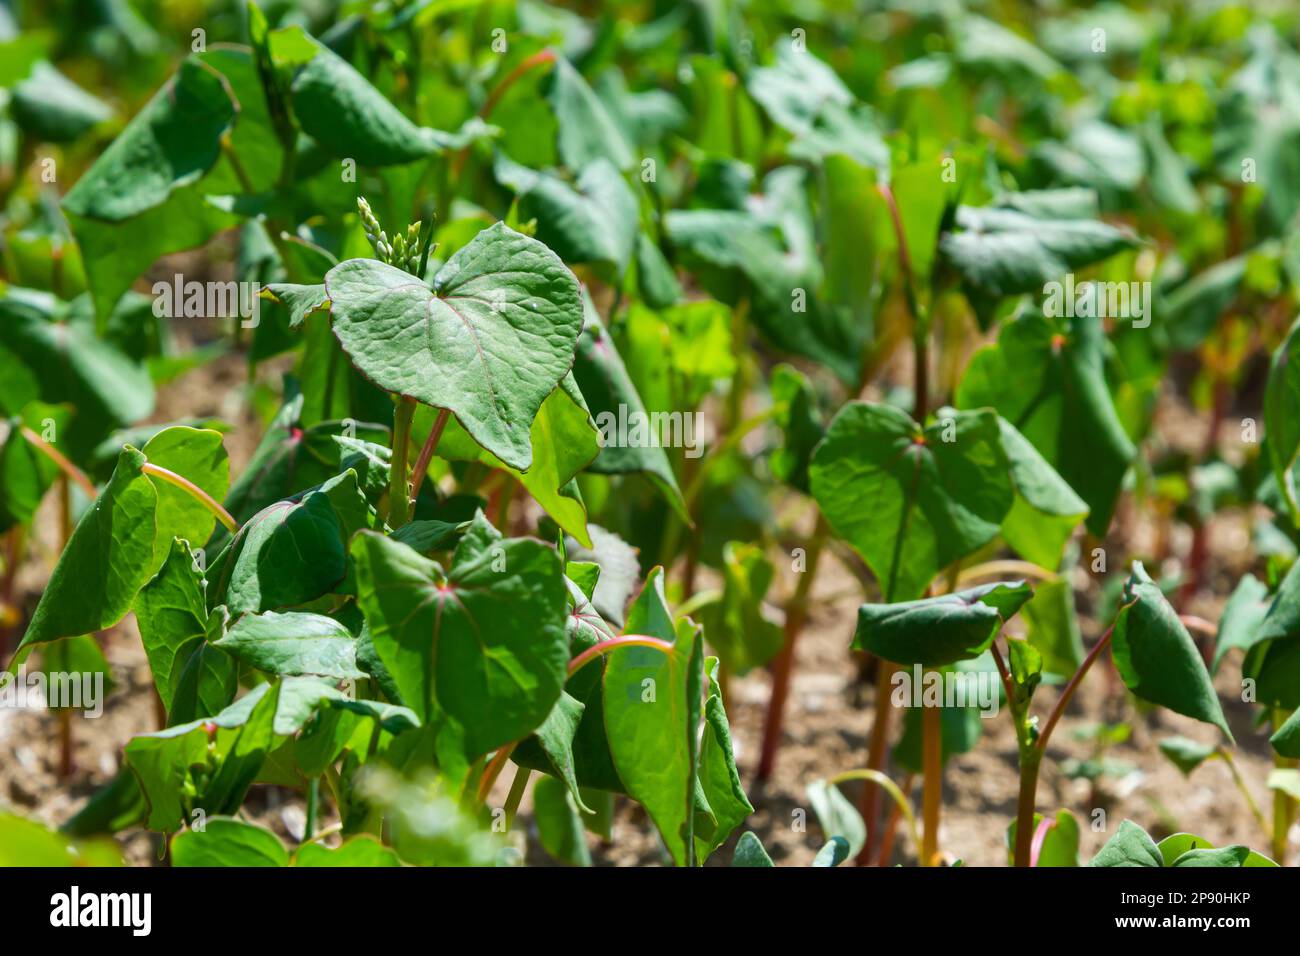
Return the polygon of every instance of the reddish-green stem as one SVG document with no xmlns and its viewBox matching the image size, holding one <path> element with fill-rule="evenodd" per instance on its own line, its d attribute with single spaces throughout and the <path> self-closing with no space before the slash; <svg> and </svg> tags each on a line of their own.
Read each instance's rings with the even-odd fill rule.
<svg viewBox="0 0 1300 956">
<path fill-rule="evenodd" d="M 545 49 L 533 54 L 522 61 L 493 89 L 479 110 L 477 115 L 482 119 L 486 119 L 492 112 L 511 87 L 530 71 L 538 67 L 555 62 L 555 52 L 549 49 Z M 467 159 L 470 147 L 467 145 L 456 154 L 452 164 L 453 175 L 459 177 Z"/>
<path fill-rule="evenodd" d="M 939 707 L 922 707 L 923 821 L 923 838 L 921 866 L 935 866 L 939 850 L 938 832 L 940 824 L 942 793 L 942 713 Z"/>
<path fill-rule="evenodd" d="M 877 660 L 875 712 L 869 745 L 867 769 L 879 772 L 884 764 L 892 706 L 890 701 L 891 681 L 895 666 L 882 658 Z M 879 845 L 877 824 L 880 812 L 880 788 L 874 780 L 868 777 L 860 798 L 860 807 L 867 830 L 867 838 L 857 860 L 860 865 L 869 865 Z"/>
<path fill-rule="evenodd" d="M 600 642 L 590 647 L 576 656 L 570 661 L 568 671 L 570 677 L 594 659 L 621 648 L 637 646 L 657 649 L 668 655 L 673 654 L 673 644 L 665 640 L 644 635 L 625 635 Z"/>
<path fill-rule="evenodd" d="M 410 497 L 413 503 L 418 497 L 419 490 L 428 470 L 429 465 L 441 438 L 450 414 L 447 409 L 440 409 L 438 416 L 432 429 L 422 448 L 416 463 L 411 482 Z"/>
<path fill-rule="evenodd" d="M 765 721 L 757 776 L 759 781 L 766 781 L 771 778 L 781 737 L 784 714 L 792 674 L 795 644 L 806 622 L 812 583 L 829 528 L 820 512 L 806 554 L 806 563 L 786 610 L 784 646 L 772 664 L 772 689 Z"/>
<path fill-rule="evenodd" d="M 59 468 L 61 472 L 78 485 L 92 502 L 96 497 L 98 493 L 94 484 L 68 459 L 52 445 L 43 439 L 27 426 L 19 426 L 20 433 L 25 440 L 48 458 Z"/>
<path fill-rule="evenodd" d="M 1048 740 L 1083 678 L 1108 646 L 1112 638 L 1115 626 L 1113 623 L 1097 642 L 1068 682 L 1043 728 L 1037 742 L 1037 747 L 1040 752 L 1045 752 Z"/>
<path fill-rule="evenodd" d="M 146 462 L 142 467 L 143 472 L 175 486 L 200 503 L 220 521 L 232 534 L 239 531 L 239 523 L 212 496 L 189 480 L 174 472 L 150 462 Z"/>
</svg>

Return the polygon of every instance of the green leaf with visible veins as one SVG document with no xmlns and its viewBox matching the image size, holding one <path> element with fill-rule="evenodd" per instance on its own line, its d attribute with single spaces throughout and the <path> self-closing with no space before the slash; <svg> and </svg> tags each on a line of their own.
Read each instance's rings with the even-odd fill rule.
<svg viewBox="0 0 1300 956">
<path fill-rule="evenodd" d="M 91 508 L 79 522 L 58 561 L 23 638 L 13 664 L 17 664 L 25 647 L 53 640 L 96 632 L 116 624 L 130 609 L 136 595 L 155 570 L 154 555 L 156 488 L 141 469 L 147 460 L 141 452 L 128 446 L 121 454 L 115 471 Z"/>
<path fill-rule="evenodd" d="M 918 664 L 933 667 L 976 658 L 987 649 L 1003 626 L 1031 597 L 1031 589 L 1023 582 L 988 584 L 965 590 L 917 600 L 888 604 L 863 604 L 859 610 L 852 648 L 867 651 L 892 662 L 905 665 Z"/>
<path fill-rule="evenodd" d="M 703 655 L 699 627 L 685 618 L 676 628 L 664 597 L 662 569 L 652 571 L 642 592 L 629 609 L 625 633 L 654 636 L 674 643 L 671 654 L 647 646 L 620 648 L 608 656 L 603 683 L 604 718 L 613 762 L 629 794 L 643 805 L 657 827 L 674 862 L 680 866 L 695 865 L 694 828 Z"/>
<path fill-rule="evenodd" d="M 479 514 L 455 551 L 450 572 L 402 544 L 365 530 L 352 541 L 352 553 L 357 565 L 358 603 L 365 616 L 375 650 L 396 682 L 404 701 L 426 722 L 443 716 L 462 737 L 464 754 L 469 761 L 526 736 L 542 726 L 560 696 L 567 672 L 568 644 L 564 631 L 565 587 L 558 554 L 537 540 L 504 538 Z"/>
<path fill-rule="evenodd" d="M 289 328 L 298 328 L 303 324 L 308 316 L 317 311 L 328 311 L 330 305 L 323 283 L 309 285 L 286 283 L 271 283 L 264 288 L 260 294 L 284 305 L 289 311 Z"/>
<path fill-rule="evenodd" d="M 1091 867 L 1160 867 L 1164 865 L 1163 858 L 1157 845 L 1141 827 L 1129 820 L 1124 820 L 1117 831 L 1087 865 Z"/>
<path fill-rule="evenodd" d="M 1139 562 L 1134 562 L 1132 572 L 1125 586 L 1122 606 L 1115 620 L 1112 649 L 1115 665 L 1125 683 L 1136 696 L 1220 728 L 1229 740 L 1233 739 L 1211 680 L 1199 651 L 1176 612 Z"/>
<path fill-rule="evenodd" d="M 290 607 L 311 601 L 344 584 L 348 571 L 347 544 L 353 532 L 366 524 L 367 505 L 357 485 L 356 472 L 350 470 L 296 497 L 270 505 L 245 523 L 224 550 L 211 562 L 210 604 L 226 603 L 232 615 Z"/>
<path fill-rule="evenodd" d="M 440 268 L 431 288 L 409 274 L 374 260 L 354 259 L 338 265 L 325 276 L 335 334 L 356 367 L 376 385 L 432 406 L 449 409 L 475 440 L 507 464 L 523 472 L 533 463 L 529 429 L 541 406 L 569 370 L 583 319 L 577 281 L 556 255 L 539 242 L 498 223 L 481 232 Z"/>
<path fill-rule="evenodd" d="M 234 661 L 208 644 L 207 637 L 214 629 L 218 637 L 225 618 L 224 611 L 208 613 L 201 572 L 196 568 L 196 557 L 184 540 L 175 537 L 169 553 L 158 573 L 140 590 L 133 608 L 156 688 L 170 724 L 184 723 L 201 716 L 218 712 L 231 703 L 237 688 L 237 668 Z"/>
<path fill-rule="evenodd" d="M 599 440 L 584 398 L 572 375 L 567 375 L 543 403 L 530 427 L 531 465 L 527 471 L 515 470 L 475 442 L 456 420 L 450 418 L 438 447 L 439 456 L 449 459 L 476 461 L 505 471 L 516 478 L 559 526 L 587 547 L 593 545 L 587 526 L 587 511 L 573 478 L 595 458 L 600 450 Z M 433 426 L 433 414 L 421 411 L 416 418 L 415 435 L 426 434 Z"/>
<path fill-rule="evenodd" d="M 996 417 L 991 412 L 960 412 L 921 428 L 903 411 L 887 405 L 851 401 L 837 415 L 814 454 L 810 468 L 811 492 L 834 531 L 861 555 L 876 576 L 888 602 L 920 597 L 939 571 L 994 539 L 1012 503 L 1013 493 Z"/>
<path fill-rule="evenodd" d="M 766 868 L 773 868 L 774 864 L 759 839 L 753 831 L 747 831 L 741 835 L 737 843 L 733 856 L 731 867 Z"/>
<path fill-rule="evenodd" d="M 338 620 L 318 614 L 301 612 L 267 613 L 242 616 L 214 645 L 240 661 L 266 673 L 281 676 L 313 675 L 341 680 L 363 678 L 367 676 L 356 664 L 356 639 Z"/>
<path fill-rule="evenodd" d="M 1045 283 L 1060 279 L 1067 271 L 1099 261 L 1135 245 L 1135 239 L 1128 233 L 1095 219 L 1036 216 L 1020 209 L 994 206 L 981 207 L 959 206 L 955 218 L 956 230 L 945 233 L 940 239 L 940 253 L 957 269 L 973 292 L 981 296 L 994 297 L 1042 290 Z"/>
<path fill-rule="evenodd" d="M 157 433 L 144 445 L 142 452 L 150 462 L 183 476 L 219 502 L 225 497 L 229 487 L 229 462 L 220 431 L 182 426 L 172 426 Z M 160 563 L 170 550 L 174 536 L 198 543 L 207 542 L 217 521 L 212 512 L 182 489 L 163 481 L 156 481 L 159 514 L 166 516 L 166 521 L 159 521 L 155 541 L 155 556 Z"/>
<path fill-rule="evenodd" d="M 177 867 L 283 867 L 289 865 L 289 854 L 277 836 L 263 827 L 228 817 L 206 819 L 203 830 L 191 829 L 182 830 L 171 840 L 171 863 Z"/>
<path fill-rule="evenodd" d="M 289 85 L 294 115 L 304 132 L 334 156 L 350 158 L 362 165 L 383 166 L 406 163 L 429 156 L 440 149 L 444 133 L 415 124 L 345 60 L 296 25 L 269 33 L 270 54 L 278 67 L 292 74 Z"/>
<path fill-rule="evenodd" d="M 957 389 L 956 404 L 961 408 L 991 407 L 1012 424 L 1090 507 L 1086 526 L 1094 535 L 1104 535 L 1110 523 L 1125 474 L 1136 452 L 1120 421 L 1104 373 L 1105 334 L 1097 318 L 1052 319 L 1032 310 L 1003 325 L 997 343 L 981 349 L 972 359 Z"/>
</svg>

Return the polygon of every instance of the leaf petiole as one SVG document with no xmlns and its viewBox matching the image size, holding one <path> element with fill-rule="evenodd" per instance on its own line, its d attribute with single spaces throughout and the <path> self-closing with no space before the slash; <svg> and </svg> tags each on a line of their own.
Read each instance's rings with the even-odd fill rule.
<svg viewBox="0 0 1300 956">
<path fill-rule="evenodd" d="M 232 534 L 237 533 L 240 528 L 239 524 L 229 512 L 208 493 L 182 476 L 155 464 L 147 462 L 140 467 L 144 473 L 160 479 L 182 490 L 212 513 Z"/>
</svg>

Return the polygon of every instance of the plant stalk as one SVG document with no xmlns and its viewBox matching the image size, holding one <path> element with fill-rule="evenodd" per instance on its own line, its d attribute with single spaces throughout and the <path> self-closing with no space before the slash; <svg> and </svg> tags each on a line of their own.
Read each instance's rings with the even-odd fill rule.
<svg viewBox="0 0 1300 956">
<path fill-rule="evenodd" d="M 1241 793 L 1253 816 L 1263 832 L 1267 837 L 1271 838 L 1272 830 L 1261 809 L 1248 787 L 1230 751 L 1221 747 L 1220 752 L 1238 789 Z"/>
<path fill-rule="evenodd" d="M 408 479 L 408 463 L 411 427 L 416 407 L 416 400 L 402 395 L 395 410 L 390 473 L 389 512 L 387 522 L 394 530 L 408 523 L 410 512 L 410 503 Z"/>
<path fill-rule="evenodd" d="M 98 492 L 94 484 L 65 456 L 26 425 L 21 425 L 19 429 L 20 434 L 26 441 L 52 461 L 65 476 L 76 482 L 83 491 L 92 502 L 96 499 Z"/>
<path fill-rule="evenodd" d="M 507 832 L 512 829 L 515 817 L 532 772 L 531 770 L 523 767 L 518 767 L 504 807 L 506 828 Z"/>
<path fill-rule="evenodd" d="M 238 523 L 228 511 L 205 491 L 184 477 L 158 465 L 147 462 L 141 467 L 144 473 L 160 479 L 179 488 L 201 504 L 210 512 L 233 534 L 238 532 L 240 528 Z"/>
<path fill-rule="evenodd" d="M 313 777 L 308 781 L 306 797 L 306 813 L 304 827 L 304 842 L 311 839 L 312 835 L 316 833 L 319 803 L 320 777 Z"/>
<path fill-rule="evenodd" d="M 939 851 L 939 831 L 942 801 L 942 710 L 938 707 L 922 707 L 923 823 L 922 866 L 935 866 Z"/>
<path fill-rule="evenodd" d="M 782 733 L 784 714 L 794 663 L 795 644 L 807 620 L 809 599 L 816 570 L 829 530 L 826 520 L 819 512 L 815 528 L 806 553 L 807 562 L 786 609 L 784 645 L 772 664 L 772 688 L 765 721 L 757 779 L 763 783 L 771 778 Z"/>
<path fill-rule="evenodd" d="M 875 712 L 868 752 L 868 769 L 875 773 L 880 773 L 885 758 L 892 707 L 890 697 L 894 664 L 878 657 L 877 662 L 878 669 L 876 683 Z M 869 865 L 879 845 L 879 839 L 877 823 L 880 815 L 880 789 L 874 778 L 867 777 L 860 799 L 860 808 L 867 831 L 867 838 L 857 860 L 859 865 Z"/>
<path fill-rule="evenodd" d="M 446 409 L 441 409 L 433 427 L 421 450 L 412 476 L 410 498 L 413 504 L 418 498 L 419 491 L 448 420 L 450 412 Z"/>
</svg>

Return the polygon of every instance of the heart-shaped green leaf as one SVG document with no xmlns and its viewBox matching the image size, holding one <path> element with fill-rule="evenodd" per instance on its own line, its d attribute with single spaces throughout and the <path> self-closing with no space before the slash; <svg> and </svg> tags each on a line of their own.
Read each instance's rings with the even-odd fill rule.
<svg viewBox="0 0 1300 956">
<path fill-rule="evenodd" d="M 347 543 L 354 532 L 367 524 L 367 504 L 358 487 L 356 473 L 351 469 L 312 490 L 268 506 L 248 521 L 211 564 L 210 604 L 223 603 L 234 616 L 290 607 L 310 601 L 342 585 L 348 572 Z"/>
<path fill-rule="evenodd" d="M 564 631 L 565 587 L 558 557 L 553 549 L 531 539 L 503 539 L 480 514 L 457 548 L 450 572 L 412 550 L 373 532 L 363 531 L 353 540 L 352 553 L 357 565 L 358 599 L 378 655 L 398 685 L 404 701 L 426 721 L 440 714 L 458 726 L 466 758 L 470 760 L 525 737 L 542 725 L 559 698 L 567 674 L 568 644 Z"/>
<path fill-rule="evenodd" d="M 877 577 L 887 601 L 919 598 L 939 571 L 995 538 L 1012 503 L 1013 494 L 996 416 L 989 412 L 961 412 L 921 429 L 904 411 L 885 405 L 851 401 L 837 415 L 814 454 L 810 468 L 811 490 L 833 530 L 859 552 Z"/>
<path fill-rule="evenodd" d="M 529 428 L 543 402 L 569 370 L 582 323 L 582 308 L 576 280 L 555 254 L 539 242 L 498 223 L 478 234 L 437 272 L 432 289 L 409 274 L 374 260 L 352 259 L 337 266 L 325 276 L 335 334 L 357 368 L 378 386 L 435 407 L 449 409 L 477 442 L 512 467 L 525 472 L 533 462 Z"/>
</svg>

